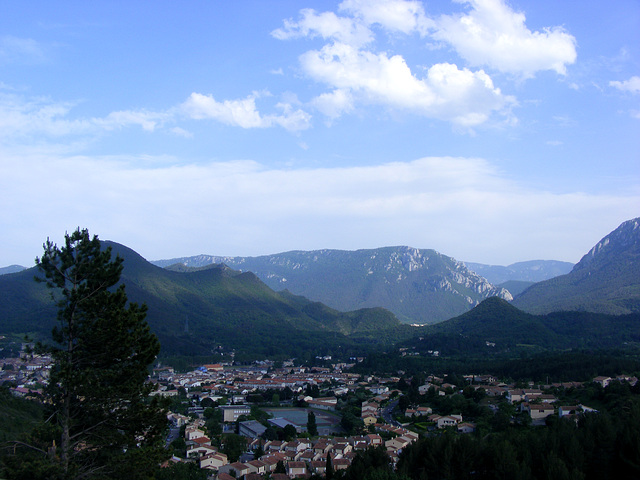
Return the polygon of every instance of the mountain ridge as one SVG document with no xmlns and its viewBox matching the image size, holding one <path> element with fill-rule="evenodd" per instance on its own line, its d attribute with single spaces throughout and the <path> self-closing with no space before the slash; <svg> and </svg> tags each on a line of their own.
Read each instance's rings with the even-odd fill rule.
<svg viewBox="0 0 640 480">
<path fill-rule="evenodd" d="M 392 311 L 403 323 L 436 323 L 468 310 L 484 299 L 496 295 L 509 300 L 513 297 L 507 290 L 493 285 L 477 274 L 469 270 L 464 263 L 430 249 L 421 249 L 403 246 L 350 251 L 330 249 L 307 251 L 295 250 L 278 254 L 255 257 L 229 257 L 202 255 L 152 262 L 160 266 L 169 266 L 180 263 L 186 266 L 199 267 L 208 263 L 223 263 L 235 269 L 252 271 L 274 290 L 286 289 L 315 301 L 319 301 L 339 310 L 351 310 L 359 308 L 382 307 Z"/>
<path fill-rule="evenodd" d="M 159 336 L 165 355 L 173 352 L 210 353 L 218 344 L 227 348 L 273 355 L 280 351 L 292 351 L 304 355 L 307 350 L 318 345 L 317 335 L 322 335 L 323 348 L 349 348 L 362 342 L 373 344 L 383 342 L 387 331 L 398 333 L 399 321 L 389 312 L 382 309 L 362 309 L 346 312 L 340 312 L 302 297 L 273 291 L 252 273 L 235 271 L 223 265 L 193 272 L 174 272 L 151 264 L 130 248 L 110 241 L 102 241 L 103 248 L 112 247 L 112 254 L 124 258 L 121 280 L 126 286 L 127 295 L 130 301 L 148 305 L 147 319 L 151 328 Z M 33 280 L 40 272 L 34 267 L 21 272 L 0 277 L 0 315 L 4 332 L 30 332 L 47 337 L 55 324 L 56 308 L 45 286 Z"/>
<path fill-rule="evenodd" d="M 621 315 L 640 311 L 640 217 L 626 221 L 603 238 L 585 254 L 569 273 L 552 279 L 534 284 L 515 298 L 513 304 L 524 311 L 541 314 L 555 311 L 578 310 Z"/>
</svg>

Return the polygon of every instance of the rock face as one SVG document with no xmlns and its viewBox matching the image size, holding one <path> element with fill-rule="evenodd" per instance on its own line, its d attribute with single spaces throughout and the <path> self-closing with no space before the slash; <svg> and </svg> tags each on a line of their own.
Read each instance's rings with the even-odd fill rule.
<svg viewBox="0 0 640 480">
<path fill-rule="evenodd" d="M 369 307 L 383 307 L 389 309 L 404 323 L 434 323 L 456 316 L 469 310 L 488 297 L 497 296 L 506 300 L 513 300 L 508 290 L 494 286 L 482 277 L 471 271 L 462 263 L 435 251 L 402 246 L 352 251 L 333 250 L 295 251 L 259 257 L 218 257 L 205 255 L 154 262 L 158 266 L 167 266 L 177 263 L 192 267 L 200 267 L 213 263 L 224 263 L 237 270 L 251 271 L 276 291 L 284 289 L 343 311 Z"/>
<path fill-rule="evenodd" d="M 640 311 L 640 217 L 625 222 L 595 245 L 575 266 L 571 272 L 547 281 L 538 283 L 526 290 L 513 301 L 514 305 L 530 313 L 546 313 L 559 310 L 576 310 L 621 315 Z"/>
</svg>

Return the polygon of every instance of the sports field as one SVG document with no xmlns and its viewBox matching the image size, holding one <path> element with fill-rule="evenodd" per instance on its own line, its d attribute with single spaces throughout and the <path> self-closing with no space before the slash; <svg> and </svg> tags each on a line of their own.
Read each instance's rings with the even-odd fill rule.
<svg viewBox="0 0 640 480">
<path fill-rule="evenodd" d="M 329 435 L 335 433 L 340 433 L 342 430 L 340 423 L 341 417 L 337 414 L 320 410 L 304 408 L 266 408 L 264 410 L 275 418 L 281 417 L 300 427 L 305 431 L 308 418 L 308 412 L 313 411 L 315 415 L 319 435 Z"/>
</svg>

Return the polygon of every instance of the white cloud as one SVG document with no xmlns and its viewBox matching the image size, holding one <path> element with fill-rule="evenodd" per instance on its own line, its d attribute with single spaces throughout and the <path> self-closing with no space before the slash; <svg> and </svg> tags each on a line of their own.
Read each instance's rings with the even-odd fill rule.
<svg viewBox="0 0 640 480">
<path fill-rule="evenodd" d="M 330 12 L 319 13 L 311 9 L 301 10 L 299 21 L 287 20 L 282 28 L 271 32 L 273 36 L 282 40 L 306 37 L 310 38 L 319 37 L 327 41 L 321 49 L 304 52 L 299 58 L 302 71 L 311 78 L 328 86 L 330 90 L 319 94 L 310 101 L 311 105 L 332 120 L 363 105 L 372 105 L 415 113 L 427 117 L 446 121 L 467 128 L 486 123 L 496 114 L 504 115 L 512 121 L 511 107 L 517 104 L 514 97 L 502 94 L 485 71 L 460 68 L 453 63 L 438 63 L 430 65 L 423 77 L 416 76 L 403 56 L 374 50 L 376 38 L 371 28 L 376 25 L 389 32 L 408 35 L 416 32 L 423 36 L 436 27 L 434 21 L 426 16 L 421 2 L 400 0 L 344 0 L 338 7 L 343 16 Z"/>
<path fill-rule="evenodd" d="M 32 39 L 26 38 L 21 38 L 9 35 L 0 37 L 0 63 L 24 63 L 28 64 L 35 63 L 41 63 L 47 59 L 45 49 L 42 44 Z"/>
<path fill-rule="evenodd" d="M 426 17 L 422 3 L 418 1 L 392 0 L 345 0 L 339 6 L 339 10 L 351 13 L 365 25 L 379 24 L 384 28 L 390 31 L 396 31 L 408 34 L 415 32 L 425 34 L 428 29 L 433 26 L 433 21 Z"/>
<path fill-rule="evenodd" d="M 335 89 L 333 93 L 316 99 L 316 103 L 335 116 L 351 107 L 350 96 L 358 97 L 360 101 L 409 110 L 428 117 L 452 121 L 456 124 L 469 127 L 483 123 L 496 111 L 501 111 L 515 103 L 514 99 L 503 95 L 493 84 L 489 76 L 482 71 L 472 72 L 466 69 L 461 70 L 452 64 L 436 64 L 429 69 L 425 78 L 420 79 L 414 76 L 403 58 L 399 55 L 388 57 L 385 53 L 377 54 L 360 50 L 345 44 L 337 43 L 323 46 L 322 51 L 308 51 L 300 57 L 303 70 L 315 80 L 323 82 Z"/>
<path fill-rule="evenodd" d="M 619 90 L 632 93 L 633 94 L 640 94 L 640 76 L 633 76 L 629 79 L 624 81 L 610 81 L 609 85 Z"/>
<path fill-rule="evenodd" d="M 283 103 L 277 106 L 283 110 L 283 115 L 261 115 L 256 108 L 255 101 L 258 95 L 254 93 L 243 99 L 237 100 L 225 100 L 221 102 L 215 100 L 213 96 L 194 93 L 181 105 L 181 110 L 192 119 L 213 119 L 225 124 L 245 128 L 267 128 L 277 124 L 288 130 L 294 131 L 306 129 L 310 124 L 310 115 L 300 109 L 294 110 L 290 104 Z"/>
<path fill-rule="evenodd" d="M 332 12 L 325 12 L 318 14 L 314 9 L 304 9 L 299 12 L 301 17 L 299 21 L 285 20 L 283 28 L 274 30 L 272 34 L 276 39 L 285 40 L 304 37 L 319 37 L 353 45 L 363 45 L 370 42 L 373 38 L 372 33 L 366 26 L 352 19 L 338 16 Z"/>
<path fill-rule="evenodd" d="M 102 118 L 72 118 L 72 111 L 76 104 L 69 102 L 57 102 L 43 98 L 27 98 L 17 95 L 0 93 L 0 139 L 14 144 L 25 143 L 25 139 L 40 142 L 55 138 L 79 136 L 96 136 L 105 131 L 110 131 L 136 125 L 147 131 L 154 131 L 157 127 L 172 119 L 169 113 L 141 111 L 120 111 L 112 112 Z"/>
<path fill-rule="evenodd" d="M 312 105 L 330 119 L 334 119 L 339 117 L 343 114 L 352 111 L 354 108 L 353 98 L 348 89 L 336 89 L 331 92 L 322 94 L 312 100 Z"/>
<path fill-rule="evenodd" d="M 21 198 L 20 202 L 0 211 L 0 241 L 4 258 L 32 258 L 39 253 L 44 238 L 61 236 L 65 230 L 85 226 L 102 238 L 124 243 L 151 259 L 204 253 L 224 255 L 254 255 L 296 249 L 334 248 L 355 249 L 399 244 L 434 249 L 458 259 L 506 264 L 514 261 L 541 258 L 575 261 L 620 222 L 637 215 L 638 196 L 546 192 L 529 189 L 507 179 L 485 160 L 470 158 L 430 158 L 372 166 L 306 169 L 274 169 L 250 161 L 187 165 L 168 164 L 166 159 L 107 158 L 71 157 L 50 154 L 11 156 L 4 153 L 0 168 L 0 190 L 5 198 Z M 32 172 L 48 172 L 44 177 Z"/>
<path fill-rule="evenodd" d="M 471 10 L 467 14 L 444 15 L 436 20 L 437 27 L 432 37 L 450 44 L 472 66 L 487 66 L 500 71 L 520 75 L 526 78 L 531 77 L 538 71 L 552 70 L 562 75 L 566 75 L 566 66 L 575 62 L 577 56 L 576 49 L 576 39 L 561 27 L 550 27 L 540 31 L 531 32 L 525 24 L 525 14 L 513 11 L 503 0 L 456 0 L 470 6 Z"/>
<path fill-rule="evenodd" d="M 171 127 L 171 132 L 176 135 L 185 138 L 193 138 L 193 134 L 190 132 L 180 127 L 173 127 L 172 129 Z"/>
<path fill-rule="evenodd" d="M 94 123 L 108 130 L 125 127 L 132 125 L 138 125 L 146 131 L 154 131 L 159 124 L 163 121 L 169 119 L 169 114 L 141 111 L 117 111 L 109 113 L 104 119 L 93 119 Z"/>
<path fill-rule="evenodd" d="M 0 139 L 7 139 L 22 138 L 35 135 L 54 136 L 54 137 L 75 134 L 83 134 L 94 130 L 95 128 L 91 121 L 86 119 L 70 120 L 67 117 L 74 104 L 69 103 L 55 102 L 41 98 L 26 99 L 20 96 L 8 94 L 0 94 Z"/>
</svg>

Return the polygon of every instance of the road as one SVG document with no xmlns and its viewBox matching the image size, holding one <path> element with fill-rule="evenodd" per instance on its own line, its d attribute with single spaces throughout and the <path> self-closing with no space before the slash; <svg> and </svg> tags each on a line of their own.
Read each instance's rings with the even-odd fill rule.
<svg viewBox="0 0 640 480">
<path fill-rule="evenodd" d="M 388 404 L 382 411 L 382 416 L 385 422 L 390 425 L 396 426 L 400 426 L 402 425 L 393 418 L 392 413 L 398 404 L 398 398 Z"/>
</svg>

